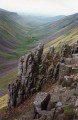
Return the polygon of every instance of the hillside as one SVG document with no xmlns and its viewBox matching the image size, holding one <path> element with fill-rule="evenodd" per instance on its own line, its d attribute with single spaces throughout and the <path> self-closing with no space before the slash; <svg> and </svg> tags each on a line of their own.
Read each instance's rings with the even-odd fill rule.
<svg viewBox="0 0 78 120">
<path fill-rule="evenodd" d="M 35 36 L 43 37 L 43 40 L 45 40 L 45 39 L 49 41 L 55 40 L 55 39 L 59 37 L 64 36 L 64 37 L 72 33 L 74 32 L 72 31 L 76 32 L 76 30 L 78 27 L 78 13 L 76 14 L 64 17 L 63 19 L 56 21 L 55 22 L 46 24 L 43 28 L 39 29 L 38 29 L 35 31 L 33 31 L 33 34 L 35 34 Z"/>
<path fill-rule="evenodd" d="M 43 16 L 40 20 L 40 17 L 25 16 L 21 16 L 16 13 L 11 12 L 4 10 L 0 9 L 0 55 L 3 59 L 4 56 L 6 59 L 11 59 L 15 58 L 19 55 L 24 54 L 27 50 L 31 49 L 29 48 L 29 44 L 31 46 L 30 44 L 34 43 L 37 39 L 33 34 L 31 36 L 30 32 L 33 33 L 31 32 L 37 29 L 37 28 L 41 28 L 41 26 L 45 26 L 43 25 L 49 22 L 51 22 L 55 20 L 61 19 L 64 16 L 61 16 L 53 18 L 46 18 L 48 17 L 44 18 Z M 45 23 L 44 21 L 45 18 Z"/>
<path fill-rule="evenodd" d="M 15 16 L 19 16 L 15 13 L 12 13 L 4 10 L 0 10 L 0 55 L 3 57 L 11 59 L 11 57 L 16 57 L 16 55 L 18 54 L 14 53 L 13 49 L 14 51 L 22 42 L 23 41 L 25 40 L 27 36 L 26 33 L 25 29 L 12 18 Z"/>
<path fill-rule="evenodd" d="M 53 23 L 51 22 L 55 21 L 59 19 L 63 19 L 61 18 L 65 16 L 62 16 L 50 17 L 43 17 L 27 15 L 20 15 L 16 13 L 7 11 L 2 9 L 0 9 L 0 84 L 1 94 L 6 92 L 3 90 L 8 87 L 7 86 L 9 82 L 14 80 L 16 77 L 17 61 L 18 58 L 22 55 L 26 53 L 31 50 L 34 46 L 39 43 L 40 39 L 33 34 L 33 31 L 38 30 L 36 29 L 41 28 L 46 25 L 44 24 Z"/>
</svg>

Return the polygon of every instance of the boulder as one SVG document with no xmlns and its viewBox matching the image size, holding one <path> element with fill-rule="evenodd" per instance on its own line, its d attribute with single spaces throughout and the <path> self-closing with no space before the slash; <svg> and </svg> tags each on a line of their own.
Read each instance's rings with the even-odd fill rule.
<svg viewBox="0 0 78 120">
<path fill-rule="evenodd" d="M 37 112 L 42 110 L 46 110 L 47 108 L 47 106 L 49 102 L 50 98 L 50 94 L 49 94 L 45 92 L 41 92 L 39 93 L 38 93 L 33 103 L 34 107 L 37 111 Z"/>
<path fill-rule="evenodd" d="M 47 110 L 47 108 L 50 98 L 50 94 L 43 92 L 39 92 L 41 93 L 38 93 L 33 103 L 34 109 L 34 120 L 37 116 L 38 119 L 42 114 L 43 116 L 43 114 L 42 110 Z"/>
<path fill-rule="evenodd" d="M 48 105 L 47 110 L 51 110 L 51 109 L 55 108 L 56 103 L 60 100 L 59 97 L 59 93 L 57 92 L 58 93 L 55 92 L 51 94 L 51 98 Z"/>
</svg>

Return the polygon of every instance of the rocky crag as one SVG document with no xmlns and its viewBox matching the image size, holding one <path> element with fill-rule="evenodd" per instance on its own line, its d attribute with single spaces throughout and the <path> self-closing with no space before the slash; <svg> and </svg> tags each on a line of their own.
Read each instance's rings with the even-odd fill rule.
<svg viewBox="0 0 78 120">
<path fill-rule="evenodd" d="M 43 54 L 43 47 L 45 46 L 40 44 L 33 52 L 32 52 L 21 57 L 19 61 L 18 67 L 17 80 L 13 83 L 8 85 L 9 93 L 9 98 L 8 105 L 11 109 L 11 107 L 16 107 L 22 103 L 30 96 L 35 92 L 40 91 L 42 87 L 46 82 L 47 81 L 52 81 L 52 83 L 54 83 L 58 82 L 58 84 L 53 90 L 48 93 L 42 92 L 38 93 L 38 94 L 35 99 L 33 104 L 34 108 L 33 113 L 31 118 L 30 117 L 28 118 L 25 116 L 25 118 L 21 118 L 22 120 L 26 120 L 30 119 L 31 120 L 33 119 L 40 120 L 75 120 L 75 118 L 78 118 L 77 116 L 78 98 L 77 100 L 78 94 L 78 41 L 77 43 L 71 46 L 64 44 L 63 45 L 60 51 L 58 52 L 55 51 L 54 47 L 50 47 L 49 51 L 45 54 Z"/>
<path fill-rule="evenodd" d="M 48 79 L 51 80 L 52 80 L 56 81 L 58 77 L 59 69 L 59 62 L 60 58 L 59 53 L 56 53 L 54 49 L 54 47 L 50 47 L 50 49 L 46 55 L 43 54 L 43 46 L 45 46 L 40 44 L 33 52 L 29 53 L 24 56 L 21 57 L 19 61 L 18 67 L 17 80 L 13 83 L 8 85 L 10 86 L 8 86 L 9 92 L 9 101 L 8 103 L 9 107 L 15 107 L 19 105 L 31 95 L 35 92 L 41 90 L 42 87 Z"/>
</svg>

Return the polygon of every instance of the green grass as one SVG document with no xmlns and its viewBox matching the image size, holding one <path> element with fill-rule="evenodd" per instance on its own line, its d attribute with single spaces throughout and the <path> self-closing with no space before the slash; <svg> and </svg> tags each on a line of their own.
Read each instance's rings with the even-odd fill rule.
<svg viewBox="0 0 78 120">
<path fill-rule="evenodd" d="M 66 42 L 67 43 L 70 45 L 71 45 L 77 41 L 78 39 L 78 29 L 73 29 L 75 30 L 70 30 L 67 35 L 62 35 L 56 39 L 55 39 L 51 41 L 50 39 L 50 43 L 49 41 L 46 45 L 45 43 L 45 47 L 44 51 L 47 52 L 50 46 L 54 46 L 56 49 L 56 51 L 60 50 L 62 44 Z"/>
<path fill-rule="evenodd" d="M 16 78 L 16 71 L 10 73 L 4 77 L 0 78 L 0 90 L 7 89 L 9 83 L 15 80 Z"/>
<path fill-rule="evenodd" d="M 73 107 L 74 106 L 70 104 L 66 106 L 64 110 L 64 112 L 66 120 L 73 120 L 74 112 Z"/>
<path fill-rule="evenodd" d="M 5 110 L 3 109 L 7 107 L 8 99 L 8 95 L 3 95 L 5 96 L 0 97 L 0 111 L 4 111 Z"/>
</svg>

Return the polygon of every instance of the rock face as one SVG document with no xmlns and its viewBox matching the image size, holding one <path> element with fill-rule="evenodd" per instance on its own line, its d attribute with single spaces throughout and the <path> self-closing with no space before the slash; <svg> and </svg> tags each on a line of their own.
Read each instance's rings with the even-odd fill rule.
<svg viewBox="0 0 78 120">
<path fill-rule="evenodd" d="M 43 47 L 45 46 L 41 44 L 36 48 L 34 49 L 36 50 L 32 50 L 34 51 L 23 56 L 19 59 L 18 68 L 17 76 L 17 80 L 13 83 L 8 86 L 9 92 L 9 97 L 8 106 L 11 107 L 15 107 L 19 105 L 30 96 L 35 92 L 41 90 L 42 87 L 45 82 L 49 79 L 49 80 L 53 80 L 54 78 L 55 82 L 58 78 L 60 63 L 59 65 L 60 56 L 59 58 L 59 53 L 56 53 L 54 49 L 54 47 L 50 47 L 49 51 L 44 56 L 43 51 Z"/>
<path fill-rule="evenodd" d="M 62 57 L 67 57 L 65 58 L 71 57 L 72 54 L 71 50 L 71 46 L 67 45 L 69 44 L 64 43 L 62 46 L 61 53 Z"/>
<path fill-rule="evenodd" d="M 39 93 L 38 93 L 35 99 L 33 104 L 34 106 L 34 110 L 35 116 L 34 117 L 35 119 L 37 115 L 42 114 L 41 110 L 42 111 L 43 110 L 47 110 L 47 108 L 50 98 L 50 94 L 43 92 Z"/>
<path fill-rule="evenodd" d="M 78 44 L 77 42 L 77 44 L 70 47 L 67 45 L 63 46 L 61 53 L 61 57 L 60 61 L 56 64 L 54 66 L 53 62 L 49 67 L 48 70 L 49 80 L 51 76 L 52 75 L 55 79 L 54 74 L 54 72 L 57 70 L 59 74 L 59 81 L 58 79 L 59 84 L 60 84 L 62 85 L 57 85 L 52 92 L 49 92 L 51 97 L 50 96 L 50 100 L 49 100 L 47 108 L 45 112 L 46 113 L 46 117 L 43 117 L 46 120 L 48 119 L 46 118 L 50 118 L 52 120 L 69 120 L 69 119 L 73 120 L 78 119 L 78 46 L 77 48 Z M 43 115 L 44 114 L 39 114 L 41 115 L 39 119 L 42 118 Z M 42 109 L 40 109 L 40 113 L 43 113 Z M 39 99 L 43 97 L 41 97 L 36 101 L 39 102 Z M 53 114 L 49 115 L 51 114 L 47 114 L 51 112 Z M 45 96 L 45 95 L 46 94 L 42 95 Z M 45 104 L 46 106 L 46 103 Z"/>
<path fill-rule="evenodd" d="M 43 51 L 44 45 L 40 44 L 38 47 L 33 50 L 33 52 L 27 54 L 21 57 L 19 60 L 18 66 L 17 79 L 14 83 L 8 85 L 8 89 L 9 93 L 8 92 L 9 97 L 8 104 L 9 107 L 15 107 L 19 105 L 30 96 L 35 92 L 38 92 L 48 80 L 53 82 L 54 83 L 58 81 L 59 84 L 63 86 L 61 87 L 66 87 L 77 88 L 73 82 L 76 82 L 77 84 L 78 77 L 76 78 L 78 71 L 78 57 L 77 53 L 78 49 L 78 42 L 76 45 L 70 46 L 66 44 L 64 44 L 61 50 L 61 53 L 55 51 L 54 47 L 50 47 L 49 51 L 45 54 L 43 54 Z M 47 109 L 52 109 L 53 105 L 54 107 L 56 102 L 61 102 L 60 99 L 60 94 L 56 92 L 51 95 L 53 96 L 50 100 L 50 102 Z M 42 98 L 40 93 L 40 99 L 44 101 L 43 98 L 47 99 L 46 98 L 48 95 L 44 93 L 42 96 L 44 97 Z M 76 91 L 75 93 L 76 95 L 78 90 L 76 88 Z M 67 93 L 63 93 L 67 95 L 69 94 Z M 62 94 L 63 98 L 62 99 L 65 97 Z M 43 103 L 40 103 L 40 107 L 41 105 Z M 64 101 L 67 99 L 62 100 Z M 41 106 L 40 109 L 42 109 Z M 45 106 L 46 108 L 46 105 Z"/>
<path fill-rule="evenodd" d="M 11 84 L 8 86 L 9 90 L 9 106 L 12 107 L 12 106 L 15 107 L 21 103 L 29 96 L 38 89 L 39 89 L 39 88 L 41 84 L 39 82 L 39 86 L 37 86 L 37 85 L 39 81 L 39 76 L 38 78 L 39 72 L 39 65 L 41 64 L 43 51 L 43 45 L 39 45 L 34 51 L 33 53 L 29 53 L 24 56 L 22 56 L 19 60 L 18 66 L 17 79 L 15 82 L 16 83 Z"/>
<path fill-rule="evenodd" d="M 43 92 L 39 92 L 41 93 L 38 93 L 35 99 L 34 103 L 33 103 L 35 108 L 41 110 L 46 110 L 47 108 L 47 106 L 49 102 L 50 98 L 50 94 Z"/>
</svg>

